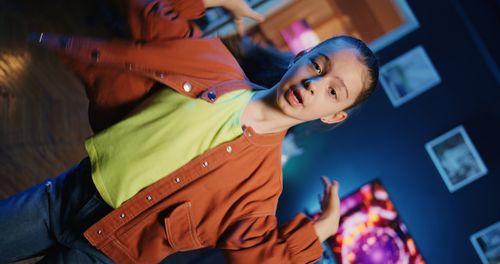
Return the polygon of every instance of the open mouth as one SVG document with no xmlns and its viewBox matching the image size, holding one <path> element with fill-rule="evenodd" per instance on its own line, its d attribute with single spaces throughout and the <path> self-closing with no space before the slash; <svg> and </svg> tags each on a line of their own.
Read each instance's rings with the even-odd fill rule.
<svg viewBox="0 0 500 264">
<path fill-rule="evenodd" d="M 286 96 L 288 101 L 291 105 L 295 107 L 302 106 L 303 102 L 303 98 L 302 98 L 301 94 L 297 88 L 298 87 L 292 86 L 287 92 Z"/>
<path fill-rule="evenodd" d="M 300 104 L 303 104 L 303 99 L 301 95 L 301 94 L 298 89 L 296 89 L 295 85 L 292 89 L 292 91 L 294 95 Z"/>
</svg>

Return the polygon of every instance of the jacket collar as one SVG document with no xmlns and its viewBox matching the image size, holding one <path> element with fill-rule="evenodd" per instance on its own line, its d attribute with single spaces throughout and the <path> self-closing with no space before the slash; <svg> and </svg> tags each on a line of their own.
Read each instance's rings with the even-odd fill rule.
<svg viewBox="0 0 500 264">
<path fill-rule="evenodd" d="M 251 127 L 245 127 L 243 131 L 243 137 L 248 141 L 253 144 L 260 145 L 267 145 L 269 146 L 281 144 L 287 132 L 287 130 L 275 133 L 259 134 Z"/>
</svg>

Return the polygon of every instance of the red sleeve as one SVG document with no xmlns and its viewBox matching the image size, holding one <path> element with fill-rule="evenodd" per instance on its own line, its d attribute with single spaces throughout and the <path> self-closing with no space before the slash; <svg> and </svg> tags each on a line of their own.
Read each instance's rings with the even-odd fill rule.
<svg viewBox="0 0 500 264">
<path fill-rule="evenodd" d="M 204 14 L 205 8 L 202 0 L 129 0 L 127 14 L 132 37 L 136 41 L 141 41 L 148 42 L 158 40 L 164 40 L 193 37 L 201 37 L 201 32 L 191 20 L 201 18 Z"/>
<path fill-rule="evenodd" d="M 129 21 L 131 31 L 134 41 L 102 41 L 94 39 L 78 37 L 68 37 L 50 34 L 35 34 L 31 37 L 31 41 L 54 49 L 60 56 L 64 64 L 76 74 L 84 83 L 89 101 L 89 117 L 92 128 L 95 132 L 99 131 L 120 120 L 138 103 L 148 94 L 154 82 L 153 80 L 127 71 L 127 65 L 134 66 L 126 61 L 130 58 L 123 56 L 128 54 L 128 50 L 135 48 L 134 42 L 154 42 L 166 40 L 170 40 L 201 36 L 201 32 L 190 20 L 203 16 L 205 8 L 202 0 L 129 0 L 122 3 Z M 118 69 L 108 66 L 112 65 L 119 65 Z"/>
<path fill-rule="evenodd" d="M 228 263 L 249 263 L 249 259 L 253 263 L 313 263 L 321 257 L 323 250 L 315 232 L 312 221 L 308 219 L 305 215 L 299 214 L 293 220 L 278 228 L 275 216 L 266 216 L 248 219 L 239 222 L 227 231 L 220 239 L 220 243 L 218 247 L 223 249 Z"/>
</svg>

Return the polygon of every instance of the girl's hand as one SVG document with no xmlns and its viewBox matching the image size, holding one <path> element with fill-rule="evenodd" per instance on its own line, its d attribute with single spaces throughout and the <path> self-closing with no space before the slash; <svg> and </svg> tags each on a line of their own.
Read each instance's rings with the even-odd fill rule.
<svg viewBox="0 0 500 264">
<path fill-rule="evenodd" d="M 237 31 L 239 35 L 244 35 L 244 26 L 243 21 L 244 17 L 248 17 L 258 22 L 262 22 L 265 17 L 258 13 L 249 7 L 247 3 L 243 0 L 203 0 L 204 4 L 206 8 L 214 7 L 218 7 L 218 6 L 222 7 L 228 11 L 232 14 L 235 22 Z"/>
<path fill-rule="evenodd" d="M 316 232 L 321 243 L 328 238 L 336 233 L 338 229 L 340 217 L 340 200 L 338 194 L 339 184 L 335 181 L 331 182 L 328 177 L 322 175 L 322 180 L 324 184 L 324 189 L 323 196 L 320 200 L 321 206 L 322 211 L 320 217 L 315 221 L 314 226 Z"/>
</svg>

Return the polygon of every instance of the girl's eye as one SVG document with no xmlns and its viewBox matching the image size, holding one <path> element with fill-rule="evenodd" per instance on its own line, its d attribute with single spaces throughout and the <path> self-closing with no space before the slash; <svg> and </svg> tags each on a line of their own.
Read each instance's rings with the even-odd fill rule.
<svg viewBox="0 0 500 264">
<path fill-rule="evenodd" d="M 319 64 L 314 61 L 311 61 L 313 67 L 317 74 L 322 74 L 322 70 Z"/>
<path fill-rule="evenodd" d="M 330 95 L 335 96 L 337 95 L 335 89 L 331 88 L 330 89 Z"/>
</svg>

